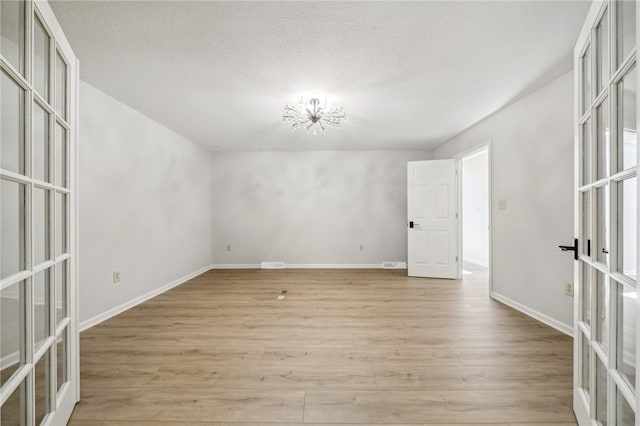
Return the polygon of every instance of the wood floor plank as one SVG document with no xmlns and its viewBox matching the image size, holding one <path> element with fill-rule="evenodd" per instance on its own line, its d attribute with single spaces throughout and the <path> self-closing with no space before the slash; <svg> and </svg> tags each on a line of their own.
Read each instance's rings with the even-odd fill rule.
<svg viewBox="0 0 640 426">
<path fill-rule="evenodd" d="M 261 391 L 252 389 L 248 390 L 222 390 L 207 388 L 184 387 L 178 390 L 169 388 L 155 388 L 151 393 L 150 388 L 120 388 L 107 391 L 103 388 L 85 388 L 81 392 L 81 401 L 76 407 L 73 414 L 73 421 L 80 421 L 98 419 L 103 419 L 133 422 L 150 420 L 157 421 L 241 422 L 302 422 L 305 390 L 277 390 Z"/>
<path fill-rule="evenodd" d="M 82 426 L 173 426 L 374 425 L 498 424 L 504 426 L 525 423 L 567 426 L 576 422 L 571 409 L 572 371 L 572 339 L 488 297 L 485 273 L 466 274 L 464 281 L 406 278 L 406 271 L 362 270 L 215 270 L 202 275 L 86 331 L 81 334 L 81 401 L 74 411 L 70 424 Z M 276 299 L 286 289 L 284 301 Z"/>
<path fill-rule="evenodd" d="M 308 390 L 305 406 L 305 422 L 377 423 L 414 423 L 418 422 L 435 423 L 445 420 L 455 423 L 492 423 L 508 422 L 518 419 L 531 422 L 558 421 L 568 422 L 575 421 L 571 411 L 572 395 L 570 390 L 540 390 L 536 391 L 521 389 L 516 392 L 510 391 L 387 391 L 342 391 Z"/>
</svg>

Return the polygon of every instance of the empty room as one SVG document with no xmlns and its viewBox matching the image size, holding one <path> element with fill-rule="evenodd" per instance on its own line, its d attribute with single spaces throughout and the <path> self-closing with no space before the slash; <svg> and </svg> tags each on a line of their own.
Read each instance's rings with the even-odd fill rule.
<svg viewBox="0 0 640 426">
<path fill-rule="evenodd" d="M 638 382 L 640 323 L 637 277 L 640 210 L 638 194 L 638 52 L 640 13 L 637 0 L 505 1 L 222 1 L 0 0 L 0 426 L 519 425 L 640 425 Z"/>
</svg>

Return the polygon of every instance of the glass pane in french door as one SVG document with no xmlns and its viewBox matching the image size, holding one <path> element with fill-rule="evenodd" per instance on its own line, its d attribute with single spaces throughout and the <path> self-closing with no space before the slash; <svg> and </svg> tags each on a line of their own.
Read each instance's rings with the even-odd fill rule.
<svg viewBox="0 0 640 426">
<path fill-rule="evenodd" d="M 0 291 L 0 386 L 9 380 L 22 364 L 23 356 L 21 345 L 21 341 L 25 320 L 23 304 L 23 300 L 24 282 L 19 282 Z"/>
<path fill-rule="evenodd" d="M 617 41 L 618 51 L 616 57 L 616 66 L 621 65 L 635 46 L 636 42 L 636 0 L 623 0 L 618 2 L 617 25 Z"/>
<path fill-rule="evenodd" d="M 590 256 L 590 245 L 589 241 L 591 240 L 591 190 L 587 190 L 580 193 L 581 214 L 580 221 L 580 240 L 583 243 L 579 245 L 582 254 L 586 256 Z"/>
<path fill-rule="evenodd" d="M 21 1 L 0 1 L 0 53 L 17 72 L 22 75 L 24 74 L 25 36 L 25 4 Z"/>
<path fill-rule="evenodd" d="M 582 273 L 580 281 L 581 285 L 581 319 L 586 325 L 590 327 L 591 323 L 591 292 L 592 268 L 586 263 L 581 262 L 582 268 Z"/>
<path fill-rule="evenodd" d="M 24 90 L 10 77 L 5 72 L 1 72 L 0 85 L 0 168 L 23 175 L 25 171 L 25 132 L 24 109 L 25 97 Z"/>
<path fill-rule="evenodd" d="M 22 426 L 26 424 L 25 384 L 24 380 L 12 393 L 4 404 L 0 408 L 0 419 L 2 419 L 2 426 Z"/>
<path fill-rule="evenodd" d="M 617 389 L 616 400 L 616 414 L 615 416 L 617 425 L 625 426 L 627 425 L 631 426 L 635 425 L 635 414 L 633 410 L 621 392 Z"/>
<path fill-rule="evenodd" d="M 34 186 L 33 191 L 33 245 L 34 253 L 33 261 L 36 266 L 50 259 L 50 235 L 49 216 L 50 195 L 51 191 Z"/>
<path fill-rule="evenodd" d="M 608 24 L 609 15 L 607 10 L 603 15 L 599 23 L 596 28 L 597 50 L 597 59 L 596 63 L 597 67 L 597 82 L 598 94 L 608 85 L 610 75 L 609 71 L 610 67 L 609 58 L 609 22 Z"/>
<path fill-rule="evenodd" d="M 56 339 L 56 384 L 57 392 L 59 393 L 62 387 L 68 380 L 68 351 L 67 347 L 68 343 L 67 334 L 67 329 L 65 328 Z"/>
<path fill-rule="evenodd" d="M 56 54 L 55 87 L 55 98 L 56 96 L 55 108 L 56 112 L 65 120 L 67 120 L 67 86 L 68 76 L 67 65 L 59 50 Z"/>
<path fill-rule="evenodd" d="M 636 371 L 636 325 L 638 312 L 637 303 L 637 293 L 635 287 L 617 282 L 617 339 L 617 357 L 616 368 L 631 389 L 635 389 Z"/>
<path fill-rule="evenodd" d="M 55 310 L 56 326 L 66 317 L 67 313 L 66 299 L 68 284 L 68 269 L 67 265 L 68 261 L 62 261 L 56 265 L 55 292 Z"/>
<path fill-rule="evenodd" d="M 33 315 L 35 348 L 38 349 L 50 335 L 49 329 L 50 321 L 49 311 L 50 301 L 49 295 L 50 293 L 50 270 L 46 270 L 35 274 L 33 281 L 34 307 Z"/>
<path fill-rule="evenodd" d="M 49 142 L 49 115 L 42 106 L 41 107 L 36 100 L 33 105 L 32 128 L 33 171 L 33 178 L 50 183 L 49 160 L 50 145 Z"/>
<path fill-rule="evenodd" d="M 610 142 L 609 137 L 610 133 L 609 116 L 609 101 L 606 97 L 601 104 L 596 108 L 597 126 L 598 129 L 596 138 L 597 148 L 597 179 L 601 179 L 605 177 L 609 176 L 610 156 Z"/>
<path fill-rule="evenodd" d="M 67 224 L 68 220 L 67 215 L 68 210 L 67 207 L 67 194 L 57 192 L 55 195 L 55 223 L 55 255 L 59 256 L 66 253 L 68 248 L 67 245 Z"/>
<path fill-rule="evenodd" d="M 634 66 L 624 77 L 622 81 L 618 84 L 618 126 L 617 130 L 618 138 L 617 148 L 618 156 L 618 171 L 626 170 L 637 165 L 638 136 L 637 133 L 637 98 L 636 75 L 636 67 Z"/>
<path fill-rule="evenodd" d="M 34 35 L 33 46 L 34 50 L 33 63 L 33 83 L 36 90 L 41 97 L 47 101 L 49 101 L 49 72 L 50 68 L 49 63 L 49 57 L 50 39 L 39 18 L 35 17 L 34 22 Z"/>
<path fill-rule="evenodd" d="M 596 221 L 596 243 L 595 247 L 596 251 L 594 256 L 597 261 L 608 266 L 609 262 L 609 230 L 610 226 L 609 217 L 609 186 L 605 185 L 596 189 Z"/>
<path fill-rule="evenodd" d="M 609 282 L 604 273 L 598 271 L 596 274 L 596 328 L 596 340 L 601 346 L 605 353 L 608 353 L 609 345 L 609 292 Z"/>
<path fill-rule="evenodd" d="M 589 118 L 580 126 L 580 151 L 581 155 L 580 168 L 581 184 L 584 185 L 591 183 L 591 145 L 591 119 Z"/>
<path fill-rule="evenodd" d="M 637 192 L 637 177 L 628 178 L 616 183 L 617 189 L 617 200 L 618 204 L 617 209 L 616 233 L 617 241 L 617 260 L 616 271 L 635 281 L 637 278 L 636 264 L 637 254 L 637 209 L 638 205 Z"/>
<path fill-rule="evenodd" d="M 580 70 L 582 78 L 581 85 L 581 113 L 583 114 L 590 108 L 592 99 L 592 92 L 591 85 L 592 87 L 591 74 L 591 47 L 587 45 L 585 52 L 580 61 Z"/>
<path fill-rule="evenodd" d="M 580 360 L 581 364 L 580 375 L 580 387 L 587 395 L 587 399 L 590 391 L 590 369 L 591 351 L 587 336 L 580 332 L 581 347 L 580 354 L 581 359 Z"/>
<path fill-rule="evenodd" d="M 56 180 L 55 178 L 56 185 L 63 187 L 68 187 L 68 181 L 67 179 L 68 171 L 67 167 L 68 163 L 67 157 L 68 153 L 67 131 L 61 124 L 57 122 L 55 132 L 55 158 Z"/>
<path fill-rule="evenodd" d="M 599 422 L 602 426 L 607 424 L 607 416 L 608 387 L 607 383 L 608 377 L 607 369 L 600 357 L 596 356 L 596 405 L 595 420 Z"/>
<path fill-rule="evenodd" d="M 1 266 L 1 278 L 6 278 L 25 269 L 26 261 L 26 236 L 25 229 L 26 223 L 25 219 L 26 209 L 26 185 L 5 179 L 0 179 L 0 220 L 1 224 L 0 231 L 0 248 L 2 253 Z"/>
<path fill-rule="evenodd" d="M 35 407 L 35 424 L 39 425 L 47 414 L 51 411 L 51 405 L 49 401 L 49 382 L 51 379 L 49 362 L 51 349 L 49 349 L 37 362 L 35 366 L 35 370 L 34 374 L 35 378 L 35 393 L 34 397 Z"/>
</svg>

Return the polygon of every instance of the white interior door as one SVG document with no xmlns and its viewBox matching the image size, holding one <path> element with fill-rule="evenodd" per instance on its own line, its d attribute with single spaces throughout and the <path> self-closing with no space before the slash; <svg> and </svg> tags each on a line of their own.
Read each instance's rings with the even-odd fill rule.
<svg viewBox="0 0 640 426">
<path fill-rule="evenodd" d="M 79 397 L 79 383 L 76 272 L 76 180 L 75 173 L 77 114 L 77 61 L 48 3 L 39 0 L 0 1 L 0 134 L 0 421 L 2 425 L 65 425 Z"/>
<path fill-rule="evenodd" d="M 574 306 L 574 410 L 580 425 L 640 425 L 638 413 L 638 346 L 640 342 L 640 316 L 637 280 L 638 252 L 638 167 L 639 159 L 637 126 L 639 109 L 637 92 L 639 77 L 637 61 L 637 41 L 638 3 L 634 0 L 599 0 L 594 2 L 577 42 L 574 53 L 575 75 L 575 153 L 575 233 L 578 242 L 575 269 L 576 294 Z"/>
<path fill-rule="evenodd" d="M 453 279 L 458 278 L 458 245 L 457 181 L 457 160 L 411 161 L 407 165 L 408 179 L 408 275 L 418 277 L 448 278 Z"/>
</svg>

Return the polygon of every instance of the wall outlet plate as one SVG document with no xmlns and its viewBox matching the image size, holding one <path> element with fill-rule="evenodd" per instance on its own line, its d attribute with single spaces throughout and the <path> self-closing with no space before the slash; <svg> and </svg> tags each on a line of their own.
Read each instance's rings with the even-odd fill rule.
<svg viewBox="0 0 640 426">
<path fill-rule="evenodd" d="M 116 271 L 114 271 L 113 274 L 113 283 L 117 283 L 120 282 L 121 277 L 120 276 L 120 272 Z"/>
<path fill-rule="evenodd" d="M 574 290 L 573 283 L 565 282 L 564 289 L 565 289 L 564 291 L 565 295 L 573 297 L 574 295 Z"/>
<path fill-rule="evenodd" d="M 502 210 L 507 208 L 506 200 L 504 199 L 500 199 L 502 200 L 498 200 L 498 209 L 502 209 Z"/>
</svg>

